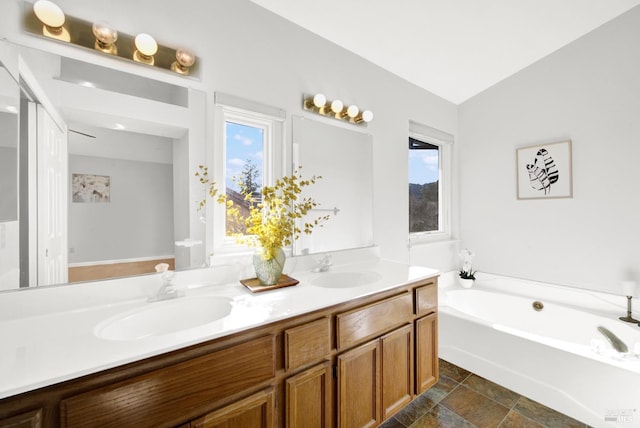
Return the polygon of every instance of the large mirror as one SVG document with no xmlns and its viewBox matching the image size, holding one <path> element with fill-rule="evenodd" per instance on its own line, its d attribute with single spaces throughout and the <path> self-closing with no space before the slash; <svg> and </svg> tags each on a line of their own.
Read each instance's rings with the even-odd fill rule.
<svg viewBox="0 0 640 428">
<path fill-rule="evenodd" d="M 302 168 L 304 175 L 308 177 L 315 175 L 324 177 L 310 188 L 309 194 L 322 205 L 308 215 L 308 220 L 327 214 L 331 217 L 324 227 L 314 229 L 312 235 L 304 235 L 295 243 L 294 254 L 308 254 L 373 246 L 373 155 L 372 136 L 366 133 L 302 117 L 292 117 L 294 163 Z"/>
<path fill-rule="evenodd" d="M 18 83 L 14 77 L 4 65 L 0 55 L 0 290 L 12 288 L 19 282 L 19 227 L 18 216 L 19 212 L 18 203 L 18 148 L 20 93 Z"/>
<path fill-rule="evenodd" d="M 0 72 L 0 101 L 0 290 L 136 275 L 154 272 L 155 263 L 164 262 L 177 269 L 197 267 L 205 264 L 204 225 L 199 221 L 193 175 L 198 161 L 204 158 L 206 131 L 206 93 L 186 87 L 141 77 L 31 48 L 2 42 L 0 49 L 16 51 L 20 58 L 20 87 L 6 70 Z M 19 108 L 7 112 L 9 103 Z"/>
</svg>

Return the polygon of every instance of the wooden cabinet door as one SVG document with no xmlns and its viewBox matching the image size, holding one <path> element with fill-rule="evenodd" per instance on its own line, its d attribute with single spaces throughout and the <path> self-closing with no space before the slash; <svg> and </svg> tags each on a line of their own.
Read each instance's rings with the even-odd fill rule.
<svg viewBox="0 0 640 428">
<path fill-rule="evenodd" d="M 344 353 L 337 358 L 338 370 L 338 428 L 356 428 L 377 426 L 381 421 L 381 396 L 380 373 L 381 368 L 380 355 L 380 340 L 374 340 Z"/>
<path fill-rule="evenodd" d="M 414 385 L 414 362 L 413 329 L 411 323 L 381 337 L 381 346 L 382 399 L 382 420 L 386 419 L 401 409 L 411 401 L 413 397 Z"/>
<path fill-rule="evenodd" d="M 285 392 L 286 420 L 286 427 L 312 428 L 313 427 L 322 428 L 331 426 L 331 410 L 332 406 L 331 393 L 331 363 L 327 362 L 313 367 L 287 379 Z"/>
<path fill-rule="evenodd" d="M 42 411 L 43 410 L 39 409 L 34 411 L 15 416 L 7 419 L 0 420 L 0 428 L 42 428 Z"/>
<path fill-rule="evenodd" d="M 206 415 L 191 422 L 190 428 L 270 428 L 274 427 L 274 397 L 273 388 L 259 392 Z"/>
<path fill-rule="evenodd" d="M 416 346 L 416 394 L 420 394 L 428 389 L 438 381 L 438 361 L 437 324 L 437 313 L 432 314 L 416 320 L 415 324 Z"/>
</svg>

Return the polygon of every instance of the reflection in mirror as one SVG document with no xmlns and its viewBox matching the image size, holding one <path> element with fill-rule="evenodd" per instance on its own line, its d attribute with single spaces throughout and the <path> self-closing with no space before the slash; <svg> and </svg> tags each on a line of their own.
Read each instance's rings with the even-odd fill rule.
<svg viewBox="0 0 640 428">
<path fill-rule="evenodd" d="M 310 195 L 322 205 L 310 213 L 309 220 L 321 214 L 330 214 L 331 220 L 322 227 L 314 229 L 313 235 L 303 235 L 295 244 L 294 253 L 298 255 L 365 247 L 373 245 L 373 151 L 371 135 L 301 117 L 293 116 L 292 121 L 293 130 L 294 156 L 296 166 L 301 166 L 305 176 L 309 177 L 315 175 L 324 177 L 313 186 Z"/>
<path fill-rule="evenodd" d="M 0 290 L 55 283 L 46 280 L 43 260 L 52 253 L 40 236 L 54 217 L 63 219 L 65 244 L 61 278 L 79 281 L 153 273 L 155 264 L 166 261 L 177 270 L 202 266 L 205 260 L 204 245 L 176 246 L 176 241 L 203 242 L 205 226 L 200 222 L 190 190 L 195 180 L 191 177 L 199 159 L 203 158 L 206 133 L 206 93 L 21 46 L 11 45 L 21 57 L 20 78 L 24 95 L 19 115 L 13 114 L 15 126 L 13 147 L 9 146 L 3 112 L 0 141 L 0 187 L 3 196 L 0 207 Z M 36 164 L 44 147 L 35 138 L 41 116 L 52 116 L 64 132 L 65 159 L 69 170 L 63 173 L 62 188 L 68 204 L 47 204 L 34 196 L 38 187 L 46 183 L 43 166 Z M 27 213 L 19 213 L 20 223 L 28 224 L 13 236 L 10 227 L 18 227 L 17 200 L 29 201 Z M 8 86 L 3 76 L 0 89 L 3 98 Z M 13 208 L 8 208 L 11 192 L 4 189 L 13 189 Z M 13 82 L 16 98 L 20 99 L 19 86 Z M 51 215 L 41 215 L 48 210 L 53 210 Z M 12 220 L 6 212 L 14 212 Z M 16 179 L 19 164 L 20 180 Z M 0 51 L 0 60 L 6 52 Z"/>
<path fill-rule="evenodd" d="M 19 86 L 5 67 L 0 62 L 0 291 L 19 287 L 19 253 L 18 190 L 18 150 L 19 126 L 18 117 L 20 97 Z"/>
<path fill-rule="evenodd" d="M 124 274 L 134 267 L 126 264 L 148 265 L 151 270 L 155 264 L 163 262 L 174 265 L 173 174 L 173 141 L 169 138 L 89 126 L 71 124 L 76 132 L 69 132 L 69 173 L 71 177 L 71 193 L 68 216 L 69 282 L 73 282 L 114 275 L 114 269 L 120 269 Z"/>
</svg>

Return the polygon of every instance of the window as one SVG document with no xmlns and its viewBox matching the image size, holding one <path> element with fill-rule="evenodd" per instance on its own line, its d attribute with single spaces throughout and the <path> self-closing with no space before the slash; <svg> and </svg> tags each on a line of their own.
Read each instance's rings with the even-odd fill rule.
<svg viewBox="0 0 640 428">
<path fill-rule="evenodd" d="M 451 136 L 429 127 L 411 122 L 408 141 L 409 225 L 410 239 L 444 238 L 449 237 L 449 188 L 450 164 L 449 157 Z"/>
<path fill-rule="evenodd" d="M 263 127 L 230 121 L 225 121 L 225 149 L 226 153 L 225 182 L 227 199 L 232 201 L 239 211 L 241 220 L 249 216 L 249 203 L 241 192 L 242 187 L 246 188 L 253 196 L 255 200 L 259 202 L 262 186 L 262 182 L 265 168 L 263 163 L 265 142 L 264 137 L 265 131 Z M 225 224 L 226 235 L 229 236 L 235 233 L 244 233 L 246 227 L 242 224 L 232 224 L 228 218 Z"/>
<path fill-rule="evenodd" d="M 422 141 L 409 137 L 409 233 L 424 232 L 431 232 L 440 230 L 439 222 L 440 218 L 439 188 L 440 178 L 440 151 L 437 145 Z"/>
<path fill-rule="evenodd" d="M 286 115 L 283 110 L 223 93 L 215 93 L 216 106 L 215 125 L 215 139 L 212 162 L 215 169 L 214 178 L 220 190 L 224 191 L 239 209 L 241 215 L 248 215 L 248 206 L 240 192 L 239 181 L 251 189 L 258 199 L 263 185 L 272 185 L 275 177 L 283 176 L 284 155 L 283 126 Z M 231 235 L 243 231 L 244 225 L 232 224 L 228 222 L 224 205 L 211 203 L 213 212 L 213 227 L 207 233 L 213 234 L 213 244 L 210 251 L 225 251 L 233 252 L 241 250 Z"/>
</svg>

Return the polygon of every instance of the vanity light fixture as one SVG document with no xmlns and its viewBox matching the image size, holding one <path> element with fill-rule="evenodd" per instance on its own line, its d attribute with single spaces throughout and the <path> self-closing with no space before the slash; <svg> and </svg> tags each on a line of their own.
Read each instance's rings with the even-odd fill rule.
<svg viewBox="0 0 640 428">
<path fill-rule="evenodd" d="M 64 26 L 66 19 L 65 15 L 61 8 L 51 1 L 47 0 L 37 0 L 33 6 L 33 11 L 38 20 L 43 24 L 42 33 L 44 36 L 67 42 L 70 42 L 70 34 Z"/>
<path fill-rule="evenodd" d="M 112 26 L 106 23 L 98 21 L 91 22 L 65 14 L 62 9 L 50 0 L 17 0 L 24 4 L 22 22 L 25 31 L 34 35 L 66 42 L 73 46 L 79 47 L 127 60 L 152 66 L 156 68 L 171 72 L 175 75 L 201 77 L 201 72 L 197 56 L 187 48 L 172 48 L 157 43 L 151 35 L 143 33 L 136 36 L 118 31 Z"/>
<path fill-rule="evenodd" d="M 117 55 L 117 49 L 116 42 L 118 38 L 118 34 L 116 30 L 104 23 L 94 23 L 92 26 L 92 31 L 96 39 L 95 42 L 95 49 L 102 52 L 113 55 Z"/>
<path fill-rule="evenodd" d="M 311 111 L 324 116 L 332 117 L 338 120 L 345 121 L 355 124 L 361 124 L 365 125 L 373 120 L 373 112 L 369 110 L 360 111 L 358 105 L 352 104 L 345 108 L 344 103 L 339 99 L 328 102 L 326 97 L 323 93 L 319 93 L 312 96 L 307 95 L 303 97 L 303 106 L 304 110 Z"/>
<path fill-rule="evenodd" d="M 188 75 L 190 67 L 194 64 L 195 60 L 195 56 L 190 52 L 186 50 L 182 49 L 176 49 L 176 61 L 173 62 L 171 66 L 171 70 L 179 74 Z"/>
<path fill-rule="evenodd" d="M 134 51 L 133 58 L 135 61 L 151 65 L 154 65 L 155 61 L 154 55 L 158 52 L 158 45 L 154 38 L 150 35 L 146 33 L 139 33 L 135 38 L 134 42 L 136 50 Z"/>
</svg>

